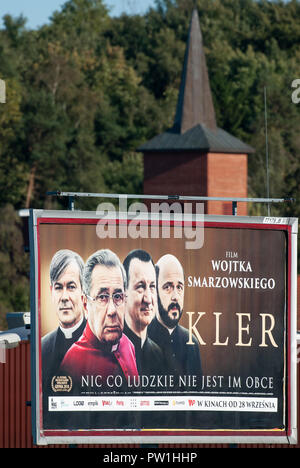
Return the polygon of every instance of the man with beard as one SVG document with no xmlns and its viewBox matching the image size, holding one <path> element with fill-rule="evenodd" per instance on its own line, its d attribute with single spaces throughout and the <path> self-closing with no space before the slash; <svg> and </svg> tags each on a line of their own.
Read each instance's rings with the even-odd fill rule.
<svg viewBox="0 0 300 468">
<path fill-rule="evenodd" d="M 194 335 L 192 339 L 194 344 L 188 345 L 189 337 L 189 333 L 187 329 L 178 324 L 183 313 L 184 295 L 184 274 L 182 266 L 175 256 L 168 254 L 159 259 L 156 266 L 158 291 L 158 306 L 157 315 L 148 328 L 148 334 L 161 348 L 168 363 L 168 373 L 178 377 L 179 376 L 190 375 L 197 376 L 197 382 L 200 382 L 201 373 L 202 375 L 199 343 Z"/>
</svg>

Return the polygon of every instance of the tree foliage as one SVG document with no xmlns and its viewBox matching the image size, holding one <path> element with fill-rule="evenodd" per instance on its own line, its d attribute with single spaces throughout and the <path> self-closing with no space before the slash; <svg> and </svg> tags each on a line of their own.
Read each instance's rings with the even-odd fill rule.
<svg viewBox="0 0 300 468">
<path fill-rule="evenodd" d="M 21 222 L 19 217 L 11 204 L 7 204 L 0 209 L 0 303 L 0 330 L 5 326 L 5 321 L 6 313 L 12 311 L 27 311 L 29 303 L 29 261 L 28 254 L 24 252 L 22 229 Z"/>
<path fill-rule="evenodd" d="M 12 18 L 9 14 L 4 17 L 4 26 L 0 33 L 0 78 L 6 81 L 7 97 L 6 104 L 0 104 L 0 196 L 1 224 L 0 267 L 2 279 L 0 283 L 1 314 L 26 305 L 28 285 L 23 263 L 11 257 L 13 250 L 20 241 L 20 228 L 11 211 L 26 207 L 43 208 L 62 208 L 65 202 L 46 196 L 47 191 L 57 190 L 122 193 L 138 193 L 142 191 L 143 160 L 136 150 L 139 145 L 171 126 L 173 122 L 190 19 L 195 0 L 156 0 L 156 6 L 143 15 L 123 15 L 111 19 L 104 0 L 68 0 L 52 15 L 49 24 L 34 30 L 27 29 L 25 17 Z M 291 101 L 291 82 L 300 76 L 300 0 L 209 0 L 196 0 L 217 117 L 218 126 L 255 147 L 256 153 L 249 156 L 249 196 L 266 196 L 266 147 L 264 93 L 267 97 L 268 144 L 270 181 L 270 195 L 274 197 L 298 197 L 300 181 L 299 159 L 300 135 L 300 106 Z M 295 204 L 272 206 L 272 214 L 300 216 L 300 203 L 298 199 Z M 264 214 L 265 207 L 257 205 L 251 207 L 251 214 Z M 91 200 L 81 201 L 81 208 L 93 209 Z"/>
</svg>

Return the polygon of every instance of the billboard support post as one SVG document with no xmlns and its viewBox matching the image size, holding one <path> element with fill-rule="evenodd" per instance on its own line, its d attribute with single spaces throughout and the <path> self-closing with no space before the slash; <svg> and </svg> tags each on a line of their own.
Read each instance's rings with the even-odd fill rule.
<svg viewBox="0 0 300 468">
<path fill-rule="evenodd" d="M 72 211 L 75 209 L 74 198 L 74 196 L 69 196 L 68 199 L 68 209 Z"/>
</svg>

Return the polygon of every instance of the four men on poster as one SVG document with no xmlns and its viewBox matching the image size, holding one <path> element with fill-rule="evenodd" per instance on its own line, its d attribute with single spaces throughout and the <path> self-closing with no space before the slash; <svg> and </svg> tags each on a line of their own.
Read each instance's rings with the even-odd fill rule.
<svg viewBox="0 0 300 468">
<path fill-rule="evenodd" d="M 201 362 L 198 341 L 193 337 L 193 345 L 187 345 L 189 338 L 187 330 L 179 324 L 183 312 L 184 298 L 184 274 L 182 266 L 175 256 L 168 254 L 159 259 L 156 267 L 149 253 L 139 249 L 129 252 L 122 265 L 117 255 L 108 249 L 102 249 L 91 255 L 83 266 L 82 260 L 75 260 L 75 253 L 70 254 L 72 259 L 57 267 L 56 277 L 52 280 L 50 288 L 60 325 L 59 329 L 43 338 L 42 345 L 44 382 L 49 387 L 52 376 L 58 373 L 71 376 L 75 394 L 80 394 L 95 384 L 95 378 L 102 391 L 111 391 L 113 379 L 119 375 L 120 381 L 117 391 L 128 392 L 128 381 L 134 382 L 138 376 L 171 375 L 177 378 L 182 375 L 201 375 Z M 52 357 L 55 363 L 50 365 L 46 355 L 49 350 L 49 342 L 58 344 Z M 77 309 L 75 299 L 67 298 L 67 288 L 77 290 Z M 72 341 L 67 341 L 68 345 L 60 345 L 59 334 L 72 337 Z M 59 316 L 64 316 L 67 330 L 71 330 L 72 334 L 60 332 L 63 327 Z M 52 264 L 57 257 L 64 257 L 67 251 L 60 251 L 55 254 Z M 74 319 L 78 307 L 80 319 Z"/>
</svg>

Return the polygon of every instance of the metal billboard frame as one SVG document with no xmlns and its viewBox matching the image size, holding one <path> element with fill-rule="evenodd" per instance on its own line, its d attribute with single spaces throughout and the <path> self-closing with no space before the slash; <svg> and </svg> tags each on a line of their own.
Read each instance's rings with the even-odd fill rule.
<svg viewBox="0 0 300 468">
<path fill-rule="evenodd" d="M 287 393 L 288 429 L 279 433 L 268 430 L 253 430 L 245 431 L 227 430 L 218 435 L 218 431 L 197 431 L 203 434 L 195 434 L 196 431 L 183 431 L 177 436 L 175 431 L 157 430 L 154 434 L 137 431 L 126 430 L 122 431 L 114 430 L 102 431 L 101 435 L 81 435 L 79 431 L 73 433 L 61 434 L 62 431 L 54 431 L 52 435 L 45 434 L 40 425 L 41 402 L 40 373 L 37 357 L 37 353 L 39 349 L 40 329 L 38 310 L 40 306 L 39 301 L 39 268 L 38 247 L 39 243 L 37 227 L 39 220 L 52 219 L 70 220 L 83 219 L 100 219 L 96 212 L 74 211 L 64 211 L 30 210 L 29 222 L 30 244 L 30 283 L 31 305 L 31 349 L 32 423 L 34 443 L 39 445 L 58 444 L 105 444 L 109 443 L 126 444 L 137 443 L 200 444 L 204 443 L 253 444 L 261 443 L 280 444 L 297 444 L 297 296 L 297 244 L 298 218 L 288 218 L 204 215 L 204 223 L 221 223 L 237 227 L 246 225 L 250 227 L 260 226 L 260 228 L 285 230 L 288 235 L 288 256 L 287 260 L 288 272 L 287 303 L 288 303 L 287 318 L 288 335 L 287 339 L 288 389 Z M 119 213 L 112 215 L 118 219 L 122 219 L 129 214 Z M 151 221 L 151 216 L 145 215 L 145 221 Z M 191 220 L 197 221 L 196 215 L 192 215 Z M 164 221 L 164 214 L 160 217 Z"/>
</svg>

